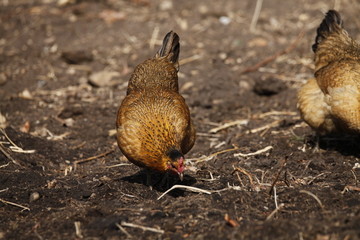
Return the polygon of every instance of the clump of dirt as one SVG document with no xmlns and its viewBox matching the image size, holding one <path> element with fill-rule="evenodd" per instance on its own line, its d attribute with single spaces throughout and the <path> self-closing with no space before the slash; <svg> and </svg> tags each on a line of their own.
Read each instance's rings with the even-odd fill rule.
<svg viewBox="0 0 360 240">
<path fill-rule="evenodd" d="M 262 80 L 257 80 L 255 83 L 253 91 L 257 94 L 261 96 L 271 96 L 279 93 L 287 88 L 285 83 L 282 81 L 281 80 L 270 77 L 271 78 L 260 79 Z"/>
</svg>

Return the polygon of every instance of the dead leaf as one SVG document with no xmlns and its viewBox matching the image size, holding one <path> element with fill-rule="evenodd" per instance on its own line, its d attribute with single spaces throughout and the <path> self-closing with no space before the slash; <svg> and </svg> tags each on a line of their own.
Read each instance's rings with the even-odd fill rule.
<svg viewBox="0 0 360 240">
<path fill-rule="evenodd" d="M 20 129 L 21 132 L 25 133 L 29 133 L 30 129 L 30 122 L 28 121 L 26 121 Z"/>
<path fill-rule="evenodd" d="M 24 89 L 26 90 L 23 90 L 23 92 L 19 93 L 19 97 L 22 98 L 30 100 L 34 98 L 33 97 L 29 90 L 28 89 Z"/>
<path fill-rule="evenodd" d="M 239 223 L 238 223 L 234 220 L 230 218 L 228 214 L 225 214 L 224 219 L 231 227 L 235 227 L 239 226 Z"/>
</svg>

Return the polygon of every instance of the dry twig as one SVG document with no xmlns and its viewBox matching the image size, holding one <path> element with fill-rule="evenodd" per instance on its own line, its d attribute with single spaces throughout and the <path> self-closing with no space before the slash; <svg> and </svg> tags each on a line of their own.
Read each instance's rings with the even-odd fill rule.
<svg viewBox="0 0 360 240">
<path fill-rule="evenodd" d="M 256 26 L 260 13 L 262 6 L 263 0 L 257 0 L 254 13 L 251 21 L 250 28 L 250 32 L 255 32 Z"/>
<path fill-rule="evenodd" d="M 305 183 L 308 185 L 312 184 L 315 180 L 321 176 L 325 175 L 327 173 L 321 173 L 317 175 L 318 176 L 313 177 L 308 181 Z"/>
<path fill-rule="evenodd" d="M 132 235 L 127 232 L 120 224 L 116 223 L 115 225 L 120 229 L 118 230 L 121 230 L 128 238 L 132 238 Z"/>
<path fill-rule="evenodd" d="M 83 236 L 81 230 L 81 222 L 79 221 L 75 221 L 74 223 L 75 227 L 76 235 L 78 238 L 83 238 Z"/>
<path fill-rule="evenodd" d="M 25 150 L 15 144 L 8 136 L 4 130 L 5 129 L 0 128 L 0 130 L 1 132 L 4 136 L 9 142 L 12 146 L 8 147 L 14 152 L 23 153 L 33 153 L 36 151 L 34 150 Z M 0 145 L 2 145 L 1 143 Z"/>
<path fill-rule="evenodd" d="M 275 186 L 273 187 L 274 197 L 275 207 L 278 208 L 278 203 L 277 198 L 278 200 L 277 196 L 276 187 Z"/>
<path fill-rule="evenodd" d="M 353 175 L 355 184 L 356 186 L 357 184 L 358 180 L 357 182 L 357 177 L 354 171 L 355 170 L 350 170 Z"/>
<path fill-rule="evenodd" d="M 179 60 L 179 64 L 180 66 L 186 64 L 197 60 L 202 58 L 202 56 L 200 55 L 193 55 L 193 56 Z"/>
<path fill-rule="evenodd" d="M 206 178 L 197 178 L 198 180 L 212 182 L 212 181 L 216 181 L 220 179 L 220 176 L 219 176 L 215 178 L 214 177 L 212 173 L 213 172 L 208 171 L 210 176 L 210 179 Z"/>
<path fill-rule="evenodd" d="M 43 240 L 44 239 L 37 231 L 37 230 L 40 226 L 40 223 L 36 223 L 32 229 L 34 233 L 38 238 L 39 240 Z"/>
<path fill-rule="evenodd" d="M 323 208 L 323 205 L 319 198 L 314 194 L 306 190 L 300 190 L 300 193 L 304 193 L 307 194 L 312 197 L 317 201 L 321 208 Z"/>
<path fill-rule="evenodd" d="M 266 219 L 266 221 L 270 220 L 280 209 L 284 207 L 284 205 L 282 202 L 279 206 L 278 204 L 277 199 L 276 187 L 273 188 L 274 195 L 275 209 L 270 213 Z"/>
<path fill-rule="evenodd" d="M 227 187 L 222 189 L 216 190 L 212 190 L 211 193 L 219 193 L 224 191 L 231 190 L 241 191 L 243 189 L 239 186 L 232 186 L 228 183 L 227 182 Z"/>
<path fill-rule="evenodd" d="M 27 207 L 19 204 L 4 200 L 0 198 L 0 201 L 4 203 L 5 204 L 7 204 L 15 206 L 24 209 L 21 211 L 26 210 L 30 211 L 30 208 Z"/>
<path fill-rule="evenodd" d="M 210 129 L 209 132 L 212 133 L 216 133 L 220 131 L 221 130 L 237 125 L 247 125 L 249 121 L 248 119 L 239 119 L 241 120 L 237 120 L 226 123 L 218 127 Z"/>
<path fill-rule="evenodd" d="M 257 70 L 261 67 L 267 64 L 272 61 L 273 61 L 277 58 L 282 55 L 287 54 L 293 50 L 297 45 L 298 43 L 303 37 L 305 33 L 304 31 L 301 31 L 297 37 L 287 48 L 280 51 L 271 56 L 270 56 L 259 62 L 253 66 L 245 68 L 241 73 L 246 73 L 253 72 Z"/>
<path fill-rule="evenodd" d="M 269 193 L 271 195 L 273 192 L 273 188 L 274 190 L 275 185 L 277 182 L 280 176 L 280 175 L 284 169 L 287 163 L 288 157 L 290 156 L 286 156 L 283 162 L 282 163 L 282 164 L 279 171 L 274 180 L 271 186 Z"/>
<path fill-rule="evenodd" d="M 272 111 L 268 112 L 259 114 L 253 115 L 253 118 L 259 118 L 261 119 L 269 116 L 286 115 L 293 116 L 297 116 L 298 114 L 297 112 L 281 111 Z"/>
<path fill-rule="evenodd" d="M 219 134 L 204 133 L 199 133 L 201 132 L 195 134 L 198 136 L 205 137 L 214 138 L 218 138 L 222 136 Z"/>
<path fill-rule="evenodd" d="M 114 149 L 112 149 L 104 153 L 99 154 L 95 156 L 84 159 L 82 159 L 74 161 L 74 165 L 75 165 L 86 162 L 103 157 L 112 153 L 116 150 Z"/>
<path fill-rule="evenodd" d="M 145 231 L 149 231 L 157 233 L 164 234 L 165 232 L 164 230 L 156 228 L 147 227 L 131 223 L 128 223 L 124 221 L 122 221 L 121 224 L 121 226 L 128 227 L 137 228 L 141 229 Z"/>
<path fill-rule="evenodd" d="M 111 168 L 123 166 L 134 165 L 130 163 L 120 163 L 122 164 L 117 164 L 109 166 L 104 167 L 106 168 Z"/>
<path fill-rule="evenodd" d="M 173 186 L 158 197 L 157 200 L 159 200 L 169 192 L 173 190 L 174 189 L 178 188 L 187 189 L 191 191 L 196 192 L 210 194 L 212 193 L 209 191 L 194 187 L 183 185 L 175 185 Z"/>
<path fill-rule="evenodd" d="M 9 165 L 9 161 L 7 164 L 1 165 L 0 164 L 0 169 L 3 168 L 7 167 Z"/>
<path fill-rule="evenodd" d="M 273 216 L 280 210 L 284 207 L 284 205 L 282 202 L 277 209 L 276 207 L 267 217 L 266 220 L 267 221 L 271 219 L 272 219 Z"/>
<path fill-rule="evenodd" d="M 18 162 L 20 161 L 15 160 L 4 148 L 2 144 L 0 142 L 0 151 L 10 160 L 15 164 L 19 166 L 23 166 Z"/>
<path fill-rule="evenodd" d="M 231 149 L 227 149 L 217 152 L 214 153 L 209 155 L 210 156 L 203 156 L 198 158 L 188 159 L 186 160 L 189 161 L 194 161 L 199 162 L 208 161 L 212 159 L 216 156 L 220 154 L 228 152 L 238 150 L 239 148 L 237 147 L 235 147 Z"/>
<path fill-rule="evenodd" d="M 157 41 L 157 39 L 159 32 L 159 28 L 160 27 L 156 26 L 153 31 L 151 38 L 149 42 L 149 46 L 151 50 L 153 50 Z"/>
<path fill-rule="evenodd" d="M 234 154 L 234 157 L 246 157 L 258 155 L 268 151 L 274 148 L 272 146 L 268 146 L 255 152 L 245 154 L 243 153 L 238 153 Z"/>
<path fill-rule="evenodd" d="M 274 127 L 280 126 L 280 124 L 284 121 L 282 120 L 277 120 L 269 124 L 267 124 L 261 127 L 259 127 L 255 129 L 248 130 L 247 133 L 254 133 L 258 132 Z"/>
<path fill-rule="evenodd" d="M 253 186 L 254 185 L 253 180 L 253 179 L 250 173 L 244 169 L 240 167 L 234 167 L 233 165 L 234 171 L 231 173 L 233 174 L 238 171 L 239 172 L 240 172 L 247 176 L 249 179 L 251 186 Z"/>
<path fill-rule="evenodd" d="M 1 188 L 0 193 L 3 192 L 8 191 L 10 189 L 8 188 L 4 188 L 6 189 L 2 189 Z"/>
<path fill-rule="evenodd" d="M 360 193 L 360 187 L 353 186 L 349 185 L 347 185 L 347 187 L 346 185 L 344 189 L 341 193 L 343 194 L 348 191 L 350 190 L 353 191 L 359 191 Z"/>
</svg>

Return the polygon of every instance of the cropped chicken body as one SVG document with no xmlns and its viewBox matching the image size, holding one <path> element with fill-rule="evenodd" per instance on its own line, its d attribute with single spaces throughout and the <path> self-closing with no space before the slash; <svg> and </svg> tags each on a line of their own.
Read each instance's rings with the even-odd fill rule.
<svg viewBox="0 0 360 240">
<path fill-rule="evenodd" d="M 343 28 L 343 23 L 340 14 L 334 10 L 329 10 L 317 31 L 315 42 L 312 47 L 315 55 L 315 78 L 311 78 L 300 90 L 298 94 L 298 108 L 304 121 L 314 129 L 318 135 L 323 135 L 332 133 L 341 134 L 347 133 L 356 134 L 360 134 L 360 46 L 357 42 L 353 40 Z"/>
<path fill-rule="evenodd" d="M 185 102 L 184 98 L 179 94 L 178 83 L 178 60 L 180 48 L 179 39 L 178 35 L 171 31 L 165 37 L 161 48 L 154 58 L 147 60 L 136 67 L 128 83 L 127 95 L 122 102 L 118 112 L 116 125 L 117 127 L 117 140 L 119 148 L 129 161 L 148 170 L 160 172 L 172 172 L 178 175 L 182 181 L 185 162 L 184 155 L 193 147 L 195 140 L 195 128 L 191 120 L 189 109 Z"/>
</svg>

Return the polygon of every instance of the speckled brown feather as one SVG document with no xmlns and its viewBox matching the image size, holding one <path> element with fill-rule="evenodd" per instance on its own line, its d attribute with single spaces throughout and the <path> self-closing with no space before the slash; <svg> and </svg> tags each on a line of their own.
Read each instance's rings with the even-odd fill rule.
<svg viewBox="0 0 360 240">
<path fill-rule="evenodd" d="M 360 45 L 351 38 L 342 26 L 343 23 L 339 13 L 334 10 L 330 10 L 325 17 L 318 29 L 316 39 L 313 48 L 315 55 L 315 79 L 310 79 L 298 93 L 298 105 L 302 118 L 320 134 L 334 133 L 360 133 Z"/>
<path fill-rule="evenodd" d="M 335 124 L 331 116 L 331 114 L 327 105 L 325 102 L 325 96 L 319 87 L 317 83 L 315 78 L 310 78 L 307 82 L 298 92 L 298 106 L 302 119 L 310 126 L 321 135 L 332 132 L 336 131 Z"/>
<path fill-rule="evenodd" d="M 118 144 L 123 154 L 133 163 L 141 167 L 162 172 L 166 171 L 169 160 L 168 152 L 174 149 L 185 155 L 192 147 L 195 141 L 195 129 L 190 118 L 190 113 L 184 99 L 178 92 L 178 80 L 177 73 L 178 69 L 179 43 L 179 39 L 176 33 L 171 32 L 166 35 L 162 48 L 155 57 L 144 62 L 136 67 L 129 81 L 127 95 L 121 104 L 117 117 L 117 136 Z"/>
</svg>

